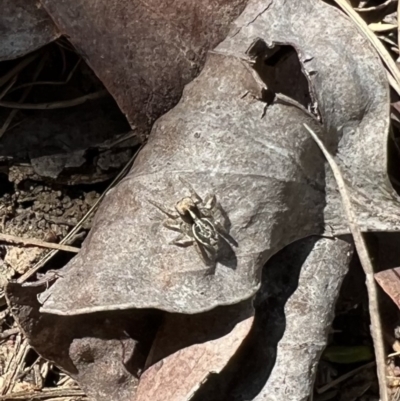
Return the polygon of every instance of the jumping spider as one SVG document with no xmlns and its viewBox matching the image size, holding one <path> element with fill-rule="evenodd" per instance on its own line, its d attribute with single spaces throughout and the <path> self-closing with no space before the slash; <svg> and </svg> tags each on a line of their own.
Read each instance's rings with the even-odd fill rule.
<svg viewBox="0 0 400 401">
<path fill-rule="evenodd" d="M 165 227 L 181 233 L 181 234 L 169 243 L 171 244 L 183 247 L 194 245 L 205 264 L 209 265 L 215 263 L 220 246 L 221 234 L 227 234 L 226 230 L 218 219 L 218 213 L 220 210 L 215 195 L 208 195 L 204 200 L 198 195 L 190 184 L 179 176 L 180 181 L 190 190 L 190 197 L 185 197 L 177 202 L 174 209 L 165 207 L 157 202 L 150 200 L 148 201 L 169 217 L 162 223 Z"/>
</svg>

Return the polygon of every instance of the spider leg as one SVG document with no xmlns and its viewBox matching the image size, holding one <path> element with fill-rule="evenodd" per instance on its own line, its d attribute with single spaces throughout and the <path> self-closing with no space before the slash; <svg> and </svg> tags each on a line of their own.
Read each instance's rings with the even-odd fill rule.
<svg viewBox="0 0 400 401">
<path fill-rule="evenodd" d="M 197 241 L 194 241 L 194 246 L 198 254 L 203 262 L 206 266 L 210 266 L 214 264 L 215 262 L 213 256 L 210 257 L 210 256 L 203 247 L 201 247 Z"/>
<path fill-rule="evenodd" d="M 238 247 L 239 245 L 236 240 L 235 240 L 224 226 L 217 220 L 218 221 L 214 221 L 214 225 L 217 230 L 218 235 L 224 239 L 226 241 L 235 247 Z"/>
<path fill-rule="evenodd" d="M 175 209 L 165 207 L 165 206 L 158 202 L 148 199 L 148 202 L 154 206 L 169 217 L 173 219 L 175 219 L 179 217 L 178 213 L 174 210 Z"/>
<path fill-rule="evenodd" d="M 198 207 L 202 215 L 208 218 L 215 218 L 214 214 L 217 209 L 218 211 L 218 206 L 216 196 L 210 194 L 205 197 L 204 203 L 205 204 L 200 207 Z"/>
<path fill-rule="evenodd" d="M 216 198 L 217 197 L 213 194 L 210 194 L 206 196 L 204 202 L 204 209 L 211 211 L 215 208 L 217 203 Z"/>
<path fill-rule="evenodd" d="M 190 237 L 186 234 L 182 234 L 180 235 L 170 242 L 170 244 L 175 245 L 182 247 L 187 247 L 193 244 L 195 241 L 194 239 Z"/>
<path fill-rule="evenodd" d="M 202 203 L 202 199 L 196 192 L 189 182 L 184 179 L 181 177 L 179 177 L 179 178 L 183 185 L 187 187 L 189 190 L 191 198 L 196 205 Z"/>
<path fill-rule="evenodd" d="M 168 218 L 170 219 L 166 219 L 163 223 L 164 227 L 165 227 L 174 231 L 181 232 L 182 232 L 181 223 L 174 219 Z"/>
<path fill-rule="evenodd" d="M 216 220 L 215 222 L 214 220 L 214 225 L 218 233 L 220 233 L 225 236 L 229 236 L 229 233 L 225 228 L 220 221 Z"/>
</svg>

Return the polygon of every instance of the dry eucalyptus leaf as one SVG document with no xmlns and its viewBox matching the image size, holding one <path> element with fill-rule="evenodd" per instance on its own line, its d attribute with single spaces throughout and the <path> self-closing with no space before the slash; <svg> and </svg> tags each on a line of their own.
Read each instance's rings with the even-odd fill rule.
<svg viewBox="0 0 400 401">
<path fill-rule="evenodd" d="M 322 238 L 318 236 L 312 236 L 291 244 L 273 256 L 263 268 L 262 285 L 254 301 L 256 312 L 252 329 L 239 351 L 214 381 L 205 383 L 191 401 L 228 401 L 233 400 L 304 401 L 308 400 L 313 388 L 314 375 L 322 352 L 325 347 L 334 312 L 333 308 L 352 255 L 352 244 L 342 239 Z"/>
<path fill-rule="evenodd" d="M 24 287 L 15 283 L 9 283 L 7 289 L 8 302 L 13 304 L 12 312 L 22 330 L 29 339 L 30 344 L 41 356 L 54 363 L 78 382 L 87 395 L 97 401 L 107 401 L 111 400 L 126 401 L 131 401 L 137 387 L 139 375 L 145 363 L 146 357 L 159 324 L 160 317 L 158 311 L 126 311 L 114 312 L 112 316 L 108 314 L 99 314 L 88 316 L 63 317 L 39 313 L 39 304 L 35 296 L 44 288 L 45 284 Z"/>
<path fill-rule="evenodd" d="M 388 294 L 395 304 L 400 308 L 400 268 L 399 267 L 390 269 L 379 272 L 375 274 L 375 278 L 384 291 Z"/>
<path fill-rule="evenodd" d="M 316 0 L 283 1 L 257 1 L 253 0 L 236 23 L 231 34 L 210 56 L 201 75 L 186 88 L 180 104 L 156 122 L 147 146 L 143 150 L 128 177 L 108 194 L 96 218 L 94 226 L 79 255 L 69 263 L 57 283 L 41 296 L 43 314 L 35 316 L 31 323 L 43 316 L 59 319 L 89 319 L 91 315 L 59 317 L 50 314 L 75 315 L 85 313 L 134 308 L 157 308 L 173 312 L 200 313 L 217 306 L 233 304 L 252 297 L 259 287 L 262 265 L 275 253 L 297 239 L 323 232 L 325 224 L 330 224 L 336 233 L 348 232 L 329 168 L 325 174 L 323 157 L 303 127 L 306 122 L 323 138 L 332 153 L 338 148 L 337 158 L 344 170 L 359 212 L 362 229 L 396 230 L 398 209 L 386 176 L 386 140 L 389 112 L 388 93 L 385 72 L 373 49 L 338 10 Z M 220 242 L 216 260 L 206 264 L 193 246 L 179 247 L 168 243 L 179 235 L 162 225 L 167 216 L 148 200 L 154 201 L 171 208 L 191 191 L 181 183 L 180 177 L 186 180 L 205 201 L 207 194 L 214 193 L 220 205 L 211 219 L 219 219 L 228 233 Z M 316 328 L 303 351 L 312 353 L 302 361 L 312 368 L 325 342 L 315 344 L 328 326 L 334 302 L 332 296 L 321 315 L 323 323 Z M 332 273 L 329 283 L 333 295 L 341 280 L 345 263 L 335 270 L 335 263 L 326 265 Z M 95 369 L 79 378 L 96 395 L 99 384 L 94 382 L 97 373 Z M 346 246 L 339 247 L 328 257 L 346 261 Z M 310 294 L 318 287 L 321 273 L 315 272 L 310 279 Z M 297 51 L 306 81 L 297 69 L 293 49 Z M 121 367 L 121 355 L 110 349 L 113 360 Z M 301 105 L 319 113 L 323 125 Z M 299 390 L 308 391 L 310 383 L 306 377 Z M 118 376 L 111 376 L 113 389 L 119 388 Z M 269 96 L 271 91 L 281 92 L 290 98 Z M 91 360 L 82 362 L 82 371 L 86 372 Z M 169 352 L 161 360 L 173 361 L 173 354 Z M 81 354 L 73 352 L 74 361 L 82 361 Z M 136 383 L 127 378 L 128 390 Z M 102 349 L 94 338 L 94 350 Z M 308 316 L 304 314 L 303 325 L 309 324 Z M 154 352 L 149 361 L 160 360 Z M 106 354 L 101 354 L 100 365 L 106 360 Z M 274 42 L 292 46 L 273 46 Z M 282 383 L 280 375 L 273 382 Z M 213 383 L 212 377 L 202 387 Z M 293 349 L 285 357 L 293 356 Z M 161 349 L 155 343 L 153 350 Z M 194 399 L 202 393 L 200 388 Z"/>
<path fill-rule="evenodd" d="M 261 322 L 257 328 L 260 334 L 252 349 L 255 356 L 262 350 L 270 357 L 264 358 L 264 366 L 268 366 L 272 353 L 276 356 L 274 365 L 266 383 L 253 401 L 307 401 L 312 393 L 315 376 L 321 355 L 326 346 L 334 314 L 334 307 L 352 256 L 352 244 L 342 239 L 334 239 L 310 237 L 290 246 L 289 252 L 283 252 L 265 266 L 262 288 L 257 297 L 256 303 Z M 284 335 L 271 347 L 271 338 L 279 332 Z M 292 294 L 286 299 L 289 290 L 284 286 L 287 281 L 291 282 Z M 247 386 L 247 392 L 251 389 L 250 381 L 242 381 L 242 386 Z M 260 377 L 258 373 L 250 370 L 246 376 Z M 293 272 L 298 272 L 298 282 L 294 284 Z M 268 307 L 271 303 L 276 306 L 272 310 Z M 300 261 L 304 261 L 299 271 Z"/>
<path fill-rule="evenodd" d="M 271 255 L 298 238 L 323 231 L 322 216 L 324 206 L 323 173 L 324 160 L 310 136 L 301 127 L 304 122 L 319 130 L 316 119 L 301 107 L 276 103 L 269 106 L 263 101 L 257 99 L 263 92 L 251 68 L 239 58 L 211 54 L 199 78 L 185 89 L 182 100 L 177 107 L 156 122 L 147 145 L 140 154 L 130 174 L 107 195 L 98 213 L 94 226 L 79 255 L 69 265 L 69 271 L 52 286 L 41 298 L 43 312 L 69 315 L 106 310 L 133 308 L 155 308 L 177 313 L 199 313 L 221 305 L 233 304 L 251 297 L 259 288 L 261 268 Z M 181 199 L 190 195 L 190 184 L 203 199 L 209 194 L 216 194 L 217 203 L 213 219 L 219 219 L 226 232 L 220 240 L 216 261 L 203 260 L 193 245 L 185 247 L 169 244 L 180 234 L 162 225 L 167 217 L 148 200 L 172 207 Z M 182 222 L 182 228 L 191 230 L 191 225 Z M 85 291 L 80 285 L 85 280 Z"/>
<path fill-rule="evenodd" d="M 41 47 L 58 38 L 60 34 L 44 9 L 38 5 L 36 1 L 16 0 L 3 0 L 1 4 L 0 23 L 0 36 L 1 40 L 0 53 L 0 61 L 13 59 L 20 57 Z"/>
<path fill-rule="evenodd" d="M 156 308 L 172 312 L 197 313 L 222 305 L 237 303 L 254 295 L 260 284 L 260 269 L 272 255 L 295 240 L 323 232 L 324 223 L 337 234 L 348 232 L 336 186 L 329 169 L 324 170 L 324 159 L 302 126 L 310 123 L 319 133 L 332 153 L 337 147 L 337 158 L 342 166 L 355 203 L 360 225 L 364 230 L 398 230 L 398 205 L 386 175 L 386 139 L 389 113 L 388 90 L 385 71 L 371 46 L 338 10 L 316 0 L 292 2 L 277 0 L 268 2 L 252 1 L 237 21 L 231 35 L 211 54 L 200 76 L 186 88 L 179 104 L 155 123 L 149 142 L 139 156 L 130 174 L 108 194 L 99 211 L 92 231 L 81 252 L 68 266 L 69 272 L 41 297 L 43 312 L 68 315 L 126 308 Z M 206 264 L 192 245 L 183 247 L 170 244 L 179 234 L 163 226 L 167 216 L 148 200 L 171 208 L 184 197 L 190 196 L 189 185 L 204 199 L 209 194 L 215 194 L 219 204 L 212 219 L 220 221 L 227 234 L 221 241 L 216 259 Z M 297 50 L 302 68 L 310 87 L 309 97 L 317 107 L 323 123 L 320 127 L 314 116 L 300 106 L 308 98 L 300 79 L 294 89 L 281 85 L 293 100 L 278 96 L 270 105 L 264 99 L 270 85 L 279 90 L 279 82 L 285 82 L 285 76 L 279 76 L 278 71 L 286 71 L 286 79 L 292 75 L 293 61 L 289 56 L 272 74 L 277 52 L 274 43 L 288 43 Z M 84 291 L 80 290 L 83 276 L 88 284 Z M 182 222 L 181 229 L 190 231 L 191 227 Z M 351 41 L 355 46 L 350 52 L 347 44 Z M 342 62 L 344 53 L 349 63 Z"/>
<path fill-rule="evenodd" d="M 229 25 L 243 9 L 248 0 L 159 1 L 155 0 L 144 1 L 136 0 L 127 1 L 111 0 L 78 0 L 61 2 L 57 0 L 40 0 L 59 28 L 70 40 L 92 68 L 113 96 L 130 123 L 140 135 L 148 134 L 155 119 L 173 107 L 180 98 L 183 87 L 197 75 L 204 62 L 206 52 L 220 42 L 228 34 Z"/>
<path fill-rule="evenodd" d="M 218 308 L 200 315 L 182 315 L 170 314 L 165 317 L 165 321 L 154 342 L 151 357 L 151 365 L 141 376 L 136 395 L 135 401 L 157 400 L 182 401 L 189 400 L 201 385 L 212 375 L 216 375 L 222 370 L 239 348 L 250 331 L 253 321 L 253 310 L 250 303 Z"/>
<path fill-rule="evenodd" d="M 247 51 L 249 44 L 261 38 L 271 45 L 275 43 L 290 43 L 298 52 L 303 71 L 309 80 L 311 93 L 320 114 L 328 142 L 333 148 L 337 146 L 337 159 L 352 196 L 359 226 L 365 231 L 398 231 L 400 227 L 398 216 L 399 212 L 399 198 L 392 188 L 387 175 L 387 140 L 390 110 L 388 85 L 385 71 L 372 45 L 359 33 L 354 25 L 338 10 L 318 0 L 305 0 L 293 2 L 287 2 L 283 0 L 259 1 L 254 0 L 250 2 L 246 9 L 235 22 L 232 35 L 219 45 L 216 50 L 226 55 L 234 57 Z M 336 183 L 332 178 L 332 173 L 328 170 L 326 174 L 327 205 L 324 213 L 326 226 L 335 235 L 348 232 L 346 221 L 343 219 L 341 201 L 337 193 Z"/>
</svg>

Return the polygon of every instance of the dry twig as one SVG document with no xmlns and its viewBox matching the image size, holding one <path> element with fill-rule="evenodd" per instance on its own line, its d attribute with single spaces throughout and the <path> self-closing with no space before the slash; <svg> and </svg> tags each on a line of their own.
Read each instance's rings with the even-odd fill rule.
<svg viewBox="0 0 400 401">
<path fill-rule="evenodd" d="M 17 236 L 5 234 L 0 233 L 0 241 L 17 244 L 21 244 L 31 246 L 41 247 L 44 248 L 55 249 L 68 252 L 77 253 L 80 251 L 80 248 L 70 246 L 61 244 L 46 242 L 38 239 L 30 238 L 25 238 Z"/>
<path fill-rule="evenodd" d="M 42 391 L 29 391 L 19 392 L 3 396 L 0 396 L 0 400 L 27 400 L 36 399 L 34 400 L 55 398 L 72 397 L 85 396 L 85 394 L 82 390 L 76 389 L 66 389 L 60 388 L 62 389 L 53 388 L 55 389 L 45 389 Z"/>
<path fill-rule="evenodd" d="M 371 323 L 371 332 L 374 345 L 376 359 L 381 401 L 389 401 L 386 383 L 386 359 L 383 336 L 383 332 L 380 318 L 377 293 L 377 286 L 374 277 L 374 271 L 363 235 L 357 223 L 357 221 L 346 186 L 339 168 L 334 159 L 326 149 L 322 142 L 309 126 L 303 124 L 309 132 L 321 150 L 328 162 L 331 168 L 338 186 L 338 189 L 342 199 L 343 206 L 350 230 L 354 239 L 355 246 L 362 266 L 366 276 L 366 283 L 369 301 L 369 308 Z"/>
<path fill-rule="evenodd" d="M 33 110 L 47 110 L 63 108 L 73 107 L 84 103 L 89 100 L 99 99 L 108 95 L 107 90 L 101 90 L 96 92 L 92 93 L 73 99 L 69 100 L 52 102 L 44 103 L 22 103 L 14 102 L 0 101 L 0 106 L 10 108 L 16 109 Z M 26 89 L 31 89 L 31 86 Z"/>
<path fill-rule="evenodd" d="M 386 1 L 378 5 L 373 6 L 369 7 L 361 8 L 356 8 L 354 9 L 358 12 L 364 12 L 377 11 L 383 9 L 389 5 L 394 1 L 392 0 L 386 0 Z"/>
</svg>

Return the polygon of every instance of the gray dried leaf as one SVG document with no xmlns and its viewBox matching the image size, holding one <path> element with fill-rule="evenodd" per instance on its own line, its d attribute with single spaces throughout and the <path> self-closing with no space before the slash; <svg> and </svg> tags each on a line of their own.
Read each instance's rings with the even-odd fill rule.
<svg viewBox="0 0 400 401">
<path fill-rule="evenodd" d="M 162 327 L 159 331 L 154 342 L 147 365 L 149 366 L 141 376 L 136 395 L 135 401 L 156 400 L 183 401 L 189 400 L 194 394 L 210 377 L 215 376 L 220 372 L 236 353 L 251 329 L 254 318 L 254 312 L 250 301 L 231 306 L 218 308 L 211 311 L 198 315 L 167 314 Z"/>
<path fill-rule="evenodd" d="M 256 99 L 262 92 L 248 65 L 239 58 L 212 54 L 199 78 L 186 88 L 180 104 L 156 123 L 149 141 L 129 175 L 107 195 L 97 216 L 94 228 L 80 255 L 73 260 L 70 271 L 41 298 L 44 303 L 41 311 L 68 315 L 125 308 L 153 308 L 182 313 L 198 313 L 222 305 L 237 303 L 254 295 L 259 286 L 259 271 L 270 256 L 287 244 L 306 235 L 323 231 L 322 215 L 324 206 L 323 173 L 324 160 L 306 131 L 298 128 L 305 122 L 320 130 L 315 119 L 301 108 L 277 103 L 267 107 L 266 103 Z M 179 234 L 163 226 L 166 216 L 148 200 L 154 201 L 171 208 L 182 198 L 191 194 L 182 182 L 182 178 L 193 187 L 203 199 L 210 194 L 216 194 L 222 224 L 228 233 L 221 241 L 216 264 L 206 265 L 193 246 L 181 247 L 169 244 Z M 82 279 L 86 281 L 85 292 L 80 291 Z"/>
<path fill-rule="evenodd" d="M 204 64 L 206 52 L 218 44 L 227 35 L 230 23 L 240 14 L 248 0 L 235 0 L 171 1 L 161 2 L 157 0 L 139 1 L 102 0 L 95 1 L 77 0 L 66 2 L 55 0 L 41 0 L 42 4 L 60 29 L 69 39 L 84 57 L 115 99 L 131 125 L 141 135 L 147 135 L 154 121 L 178 102 L 184 87 L 198 74 L 200 67 Z"/>
<path fill-rule="evenodd" d="M 0 61 L 8 60 L 20 57 L 41 47 L 58 38 L 60 34 L 45 10 L 37 5 L 36 1 L 16 0 L 3 0 L 1 5 L 0 22 L 0 35 L 1 39 L 0 54 Z"/>
<path fill-rule="evenodd" d="M 394 192 L 387 175 L 387 139 L 389 123 L 389 93 L 386 75 L 378 56 L 370 44 L 357 30 L 351 21 L 347 20 L 340 11 L 317 0 L 307 0 L 292 2 L 280 0 L 266 2 L 252 1 L 234 24 L 233 34 L 217 47 L 217 51 L 227 55 L 245 54 L 251 43 L 263 38 L 267 44 L 282 43 L 291 44 L 298 52 L 303 71 L 309 81 L 311 94 L 318 107 L 326 134 L 326 145 L 332 149 L 337 148 L 337 161 L 351 191 L 359 226 L 365 231 L 399 231 L 400 225 L 397 217 L 399 210 L 399 198 Z M 334 235 L 347 232 L 347 224 L 341 213 L 341 201 L 337 194 L 336 184 L 330 171 L 326 171 L 327 206 L 325 212 L 325 224 L 334 228 Z"/>
<path fill-rule="evenodd" d="M 343 279 L 348 270 L 352 254 L 352 245 L 344 240 L 310 237 L 292 245 L 289 252 L 283 252 L 265 267 L 263 285 L 256 302 L 259 315 L 258 340 L 253 346 L 253 354 L 262 353 L 269 356 L 264 361 L 263 370 L 267 367 L 272 354 L 276 356 L 274 365 L 267 381 L 253 401 L 279 401 L 284 399 L 288 401 L 307 401 L 312 393 L 315 376 L 321 355 L 326 346 L 331 325 L 334 315 L 334 306 L 338 296 Z M 291 281 L 292 294 L 286 299 L 288 292 L 284 285 L 285 278 Z M 279 332 L 283 334 L 277 343 L 270 340 Z M 279 303 L 279 307 L 275 307 L 273 312 L 267 305 Z M 294 271 L 298 272 L 298 282 L 294 284 Z M 253 371 L 247 373 L 247 379 L 252 373 L 256 377 L 261 377 Z M 299 260 L 303 261 L 300 271 L 295 267 L 299 265 Z M 251 388 L 248 381 L 247 392 Z M 268 321 L 270 325 L 260 323 Z M 241 385 L 246 386 L 243 380 Z"/>
<path fill-rule="evenodd" d="M 63 317 L 39 313 L 39 304 L 36 298 L 37 294 L 42 291 L 46 284 L 40 284 L 36 286 L 24 286 L 14 283 L 9 283 L 7 287 L 7 294 L 8 302 L 13 304 L 12 312 L 22 330 L 29 339 L 30 344 L 41 356 L 54 363 L 78 382 L 87 395 L 97 401 L 107 401 L 111 400 L 130 401 L 135 393 L 141 371 L 159 323 L 160 317 L 156 311 L 125 311 L 115 312 L 111 315 L 106 313 L 86 316 Z"/>
<path fill-rule="evenodd" d="M 262 277 L 262 285 L 254 301 L 256 311 L 254 324 L 250 333 L 234 360 L 230 361 L 214 382 L 205 384 L 191 401 L 263 400 L 268 401 L 307 401 L 313 389 L 314 378 L 321 354 L 325 347 L 334 312 L 333 308 L 352 255 L 352 245 L 344 239 L 334 239 L 312 236 L 291 244 L 272 257 L 264 267 Z"/>
<path fill-rule="evenodd" d="M 44 177 L 48 177 L 56 179 L 59 175 L 68 165 L 74 167 L 78 167 L 82 166 L 85 162 L 85 156 L 86 150 L 81 150 L 73 152 L 64 154 L 46 155 L 31 159 L 31 163 L 34 170 L 37 175 Z"/>
<path fill-rule="evenodd" d="M 336 233 L 348 232 L 335 184 L 329 171 L 324 172 L 324 159 L 303 127 L 303 123 L 313 126 L 333 154 L 335 149 L 354 199 L 361 229 L 399 230 L 397 198 L 388 183 L 386 172 L 386 140 L 389 113 L 388 90 L 384 68 L 370 45 L 336 9 L 315 0 L 291 2 L 277 0 L 268 2 L 252 1 L 237 21 L 231 35 L 210 55 L 200 76 L 186 88 L 179 104 L 155 123 L 150 139 L 129 175 L 107 195 L 82 251 L 69 265 L 70 271 L 41 297 L 43 312 L 67 315 L 126 308 L 156 308 L 172 312 L 197 313 L 222 305 L 237 303 L 254 295 L 260 284 L 260 269 L 272 255 L 293 241 L 322 232 L 326 223 Z M 221 223 L 229 234 L 221 243 L 215 264 L 207 265 L 197 254 L 194 246 L 180 247 L 169 244 L 178 234 L 162 225 L 166 217 L 150 200 L 171 208 L 190 192 L 182 186 L 181 178 L 190 183 L 203 199 L 210 194 L 216 195 Z M 288 43 L 297 50 L 302 68 L 310 86 L 310 98 L 318 107 L 323 126 L 299 104 L 303 98 L 301 84 L 292 94 L 298 103 L 281 97 L 270 105 L 261 99 L 264 88 L 262 62 L 270 53 L 274 43 Z M 80 289 L 83 278 L 87 284 L 84 292 Z M 353 45 L 351 53 L 347 46 L 350 41 Z M 348 63 L 342 62 L 345 53 Z"/>
</svg>

